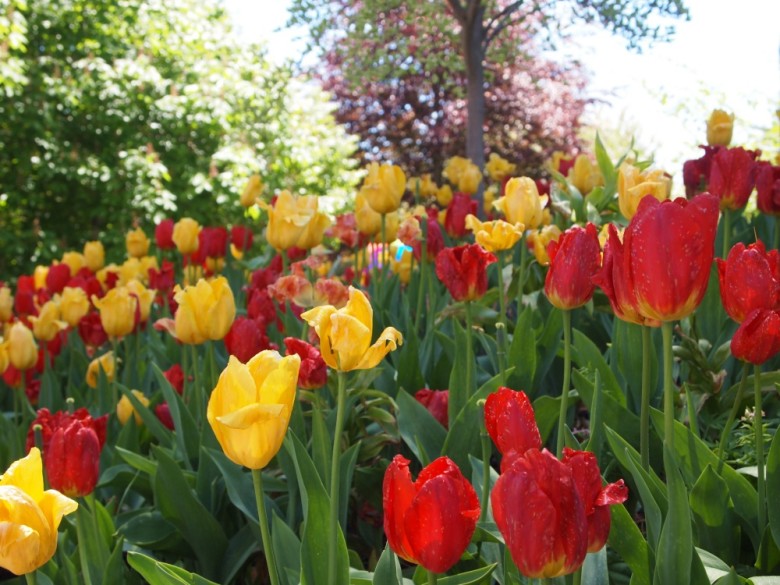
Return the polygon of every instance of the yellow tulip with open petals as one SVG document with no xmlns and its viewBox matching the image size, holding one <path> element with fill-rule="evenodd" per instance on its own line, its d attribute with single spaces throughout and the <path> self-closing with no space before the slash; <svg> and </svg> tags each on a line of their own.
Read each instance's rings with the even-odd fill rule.
<svg viewBox="0 0 780 585">
<path fill-rule="evenodd" d="M 268 212 L 269 219 L 266 231 L 266 238 L 269 244 L 277 250 L 287 250 L 294 246 L 306 249 L 316 246 L 321 242 L 325 228 L 330 224 L 326 216 L 318 211 L 318 198 L 314 196 L 295 196 L 290 192 L 285 190 L 280 192 L 273 207 L 262 205 Z"/>
<path fill-rule="evenodd" d="M 36 339 L 47 342 L 53 340 L 59 332 L 67 328 L 68 324 L 62 320 L 58 304 L 53 300 L 47 302 L 42 306 L 38 316 L 30 316 L 29 319 L 33 327 L 33 333 Z"/>
<path fill-rule="evenodd" d="M 84 316 L 86 315 L 90 308 L 90 304 L 89 299 L 86 293 L 82 288 L 66 286 L 58 299 L 61 318 L 71 327 L 76 327 Z"/>
<path fill-rule="evenodd" d="M 219 340 L 224 338 L 234 321 L 236 312 L 235 300 L 231 289 L 225 277 L 219 277 L 209 281 L 201 278 L 195 286 L 189 286 L 176 292 L 175 297 L 178 307 L 175 317 L 175 324 L 174 335 L 182 343 L 194 345 L 202 343 L 208 340 Z"/>
<path fill-rule="evenodd" d="M 618 197 L 620 212 L 629 220 L 635 215 L 641 199 L 647 195 L 651 195 L 660 201 L 668 200 L 671 190 L 671 182 L 668 176 L 660 169 L 642 171 L 634 165 L 625 162 L 620 165 L 618 173 Z"/>
<path fill-rule="evenodd" d="M 376 342 L 372 345 L 373 311 L 370 303 L 364 293 L 350 286 L 349 291 L 349 299 L 345 307 L 338 310 L 331 305 L 317 307 L 302 314 L 301 318 L 315 329 L 320 339 L 320 348 L 323 359 L 329 367 L 341 371 L 373 368 L 391 351 L 395 350 L 404 341 L 401 333 L 392 327 L 387 327 L 380 335 Z"/>
<path fill-rule="evenodd" d="M 125 287 L 112 288 L 102 299 L 92 295 L 92 303 L 99 311 L 102 325 L 109 337 L 116 338 L 123 337 L 131 332 L 135 326 L 138 309 L 138 300 L 135 295 L 131 295 L 129 290 Z"/>
<path fill-rule="evenodd" d="M 243 365 L 235 356 L 231 356 L 210 397 L 207 409 L 207 419 L 226 456 L 237 464 L 255 470 L 265 468 L 281 447 L 295 402 L 297 380 L 301 361 L 298 355 L 282 356 L 274 350 L 265 350 L 256 355 Z"/>
<path fill-rule="evenodd" d="M 485 222 L 481 222 L 476 216 L 470 214 L 466 216 L 466 227 L 474 233 L 476 242 L 487 251 L 494 252 L 508 250 L 513 248 L 523 235 L 524 226 L 520 223 L 512 224 L 502 220 L 498 220 Z"/>
<path fill-rule="evenodd" d="M 27 456 L 13 463 L 0 478 L 0 566 L 17 575 L 31 573 L 49 561 L 56 550 L 59 525 L 64 515 L 74 512 L 78 508 L 78 503 L 55 490 L 44 490 L 42 462 L 39 448 L 33 447 Z"/>
</svg>

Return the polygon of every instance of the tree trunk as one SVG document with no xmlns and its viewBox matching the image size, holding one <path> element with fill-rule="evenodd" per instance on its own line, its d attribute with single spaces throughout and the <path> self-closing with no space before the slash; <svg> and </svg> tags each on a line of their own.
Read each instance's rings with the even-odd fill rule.
<svg viewBox="0 0 780 585">
<path fill-rule="evenodd" d="M 467 18 L 463 25 L 462 33 L 463 37 L 463 51 L 465 60 L 467 80 L 467 123 L 466 154 L 480 169 L 484 168 L 485 158 L 484 122 L 485 118 L 485 79 L 483 45 L 485 31 L 483 25 L 484 8 L 481 3 L 471 18 Z"/>
</svg>

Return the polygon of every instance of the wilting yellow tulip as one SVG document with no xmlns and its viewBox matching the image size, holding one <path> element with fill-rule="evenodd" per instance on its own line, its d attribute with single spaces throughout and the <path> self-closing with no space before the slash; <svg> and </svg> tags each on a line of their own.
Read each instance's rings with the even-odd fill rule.
<svg viewBox="0 0 780 585">
<path fill-rule="evenodd" d="M 523 235 L 524 226 L 521 224 L 511 224 L 502 220 L 483 222 L 473 215 L 470 214 L 466 216 L 466 227 L 474 233 L 476 242 L 486 250 L 490 252 L 494 252 L 508 250 L 513 248 Z"/>
<path fill-rule="evenodd" d="M 38 357 L 38 349 L 32 331 L 22 323 L 17 321 L 10 328 L 7 341 L 8 345 L 8 353 L 11 364 L 18 370 L 26 370 L 31 368 L 37 363 Z"/>
<path fill-rule="evenodd" d="M 139 314 L 138 299 L 125 287 L 112 288 L 102 299 L 93 295 L 91 300 L 93 304 L 99 311 L 102 325 L 109 337 L 115 338 L 122 337 L 132 332 Z"/>
<path fill-rule="evenodd" d="M 112 350 L 101 356 L 92 360 L 89 365 L 86 375 L 86 382 L 89 387 L 93 388 L 97 388 L 98 384 L 100 370 L 102 369 L 109 383 L 114 380 L 116 372 L 116 361 Z"/>
<path fill-rule="evenodd" d="M 435 197 L 439 188 L 434 181 L 430 173 L 426 173 L 418 177 L 410 177 L 407 182 L 407 189 L 416 196 L 417 196 L 419 192 L 419 196 L 424 198 Z"/>
<path fill-rule="evenodd" d="M 279 450 L 286 433 L 295 401 L 297 380 L 300 366 L 300 357 L 294 354 L 284 357 L 274 350 L 265 350 L 256 355 L 243 365 L 236 357 L 230 356 L 228 364 L 221 374 L 208 402 L 207 419 L 226 456 L 237 464 L 256 470 L 266 467 Z"/>
<path fill-rule="evenodd" d="M 78 507 L 78 503 L 55 490 L 44 490 L 42 462 L 40 450 L 33 446 L 27 456 L 13 463 L 0 478 L 0 526 L 2 526 L 2 539 L 0 543 L 0 566 L 17 575 L 32 573 L 51 559 L 56 549 L 59 524 L 64 516 L 75 511 Z"/>
<path fill-rule="evenodd" d="M 173 334 L 181 342 L 187 344 L 199 344 L 209 340 L 218 340 L 224 338 L 233 323 L 236 312 L 234 296 L 225 277 L 219 277 L 209 281 L 202 279 L 198 281 L 196 285 L 177 290 L 175 297 L 178 307 L 175 317 Z"/>
<path fill-rule="evenodd" d="M 395 165 L 388 164 L 380 165 L 373 161 L 368 168 L 368 173 L 361 188 L 362 193 L 373 210 L 381 214 L 386 214 L 399 209 L 406 185 L 406 177 L 402 169 Z"/>
<path fill-rule="evenodd" d="M 197 221 L 186 216 L 175 223 L 172 235 L 172 239 L 176 246 L 178 251 L 183 255 L 188 255 L 197 251 L 199 246 L 199 235 L 201 228 Z"/>
<path fill-rule="evenodd" d="M 555 224 L 548 225 L 537 231 L 529 233 L 527 239 L 528 245 L 533 247 L 533 252 L 537 261 L 541 265 L 548 265 L 550 261 L 547 251 L 548 244 L 552 241 L 557 241 L 560 237 L 562 233 L 560 229 Z"/>
<path fill-rule="evenodd" d="M 245 187 L 240 196 L 240 205 L 245 208 L 251 207 L 255 204 L 257 199 L 262 194 L 263 184 L 261 178 L 258 174 L 252 174 L 249 178 Z"/>
<path fill-rule="evenodd" d="M 277 250 L 287 250 L 294 246 L 306 249 L 316 246 L 321 242 L 324 231 L 329 224 L 328 217 L 318 211 L 318 198 L 314 196 L 295 196 L 286 190 L 279 194 L 273 207 L 266 206 L 269 216 L 269 220 L 266 232 L 267 241 Z"/>
<path fill-rule="evenodd" d="M 578 190 L 584 196 L 588 195 L 595 187 L 604 184 L 604 179 L 598 166 L 593 163 L 588 155 L 581 154 L 576 157 L 573 167 L 569 171 L 567 178 Z"/>
<path fill-rule="evenodd" d="M 543 212 L 548 200 L 546 195 L 539 195 L 535 181 L 527 177 L 511 178 L 507 183 L 505 189 L 505 195 L 494 202 L 494 208 L 502 212 L 509 223 L 524 225 L 526 229 L 535 229 L 542 224 L 544 217 Z"/>
<path fill-rule="evenodd" d="M 387 327 L 380 335 L 375 344 L 371 344 L 373 325 L 373 311 L 370 303 L 364 294 L 357 289 L 349 287 L 349 300 L 344 308 L 338 310 L 331 305 L 316 307 L 302 314 L 301 318 L 315 329 L 320 339 L 320 347 L 323 359 L 329 367 L 341 371 L 349 371 L 357 369 L 372 369 L 391 351 L 404 342 L 401 333 L 392 327 Z"/>
<path fill-rule="evenodd" d="M 131 416 L 133 416 L 137 425 L 141 425 L 143 421 L 140 415 L 126 395 L 122 395 L 122 396 L 117 404 L 116 411 L 117 417 L 119 421 L 123 426 L 129 421 Z M 131 390 L 133 396 L 138 399 L 139 402 L 145 406 L 149 406 L 149 400 L 140 390 Z"/>
<path fill-rule="evenodd" d="M 514 173 L 516 169 L 516 165 L 511 163 L 496 153 L 491 153 L 489 159 L 485 165 L 485 169 L 492 181 L 499 183 L 509 176 Z"/>
<path fill-rule="evenodd" d="M 61 318 L 71 327 L 76 327 L 81 320 L 87 313 L 90 307 L 90 303 L 86 293 L 83 289 L 76 287 L 65 287 L 61 295 L 58 299 Z"/>
<path fill-rule="evenodd" d="M 70 268 L 71 276 L 75 276 L 86 264 L 86 259 L 82 253 L 74 251 L 64 252 L 61 261 Z"/>
<path fill-rule="evenodd" d="M 378 234 L 381 230 L 381 215 L 372 209 L 362 192 L 358 192 L 355 201 L 355 216 L 357 228 L 360 233 L 370 237 Z"/>
<path fill-rule="evenodd" d="M 99 241 L 90 241 L 85 243 L 83 253 L 86 265 L 92 272 L 96 272 L 103 268 L 105 261 L 105 252 L 103 244 Z"/>
<path fill-rule="evenodd" d="M 0 286 L 0 323 L 6 322 L 10 320 L 13 314 L 13 310 L 14 300 L 9 287 L 4 286 Z"/>
<path fill-rule="evenodd" d="M 642 172 L 638 167 L 625 162 L 620 165 L 618 175 L 618 184 L 619 206 L 621 212 L 625 218 L 630 220 L 636 213 L 639 203 L 644 196 L 650 195 L 662 202 L 670 197 L 671 181 L 662 170 L 650 170 Z"/>
<path fill-rule="evenodd" d="M 453 198 L 453 194 L 452 190 L 450 186 L 445 184 L 438 189 L 436 193 L 436 198 L 438 203 L 442 208 L 446 208 L 451 202 Z"/>
<path fill-rule="evenodd" d="M 731 142 L 733 130 L 734 115 L 719 109 L 714 109 L 707 121 L 707 144 L 713 146 L 722 146 L 727 147 Z"/>
<path fill-rule="evenodd" d="M 150 246 L 150 240 L 141 228 L 137 228 L 129 231 L 126 235 L 126 249 L 129 256 L 132 257 L 139 258 L 147 254 Z"/>
<path fill-rule="evenodd" d="M 59 332 L 67 328 L 68 324 L 60 319 L 60 311 L 57 303 L 52 300 L 45 303 L 40 310 L 38 316 L 30 316 L 29 319 L 33 327 L 33 333 L 36 339 L 47 342 L 55 338 Z"/>
<path fill-rule="evenodd" d="M 138 304 L 140 312 L 140 321 L 144 322 L 148 320 L 150 313 L 152 304 L 155 298 L 155 291 L 151 289 L 147 289 L 141 281 L 137 280 L 131 280 L 126 286 L 130 294 L 136 296 L 138 300 Z"/>
</svg>

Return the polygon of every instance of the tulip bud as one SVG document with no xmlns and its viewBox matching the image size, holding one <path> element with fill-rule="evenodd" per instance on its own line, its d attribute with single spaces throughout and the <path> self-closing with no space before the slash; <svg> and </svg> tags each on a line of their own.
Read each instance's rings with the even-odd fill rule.
<svg viewBox="0 0 780 585">
<path fill-rule="evenodd" d="M 173 219 L 167 218 L 159 222 L 155 228 L 155 240 L 157 248 L 161 250 L 174 249 L 175 245 L 173 238 L 174 223 Z"/>
<path fill-rule="evenodd" d="M 597 230 L 593 224 L 588 223 L 585 229 L 575 225 L 564 232 L 557 242 L 551 242 L 548 247 L 548 253 L 550 257 L 550 266 L 545 281 L 545 294 L 555 307 L 566 310 L 576 308 L 583 305 L 592 297 L 595 287 L 592 279 L 601 266 L 601 255 Z"/>
<path fill-rule="evenodd" d="M 123 395 L 117 404 L 116 411 L 117 417 L 121 425 L 125 425 L 129 420 L 131 416 L 133 416 L 137 425 L 142 425 L 143 420 L 127 396 Z M 149 400 L 140 390 L 132 390 L 132 394 L 145 406 L 148 406 Z"/>
<path fill-rule="evenodd" d="M 129 290 L 124 287 L 111 289 L 102 299 L 92 296 L 92 303 L 99 310 L 102 326 L 108 335 L 115 338 L 122 337 L 132 332 L 140 317 L 139 302 L 137 296 L 131 295 Z"/>
<path fill-rule="evenodd" d="M 512 224 L 522 224 L 527 229 L 535 229 L 543 224 L 543 210 L 549 198 L 545 195 L 540 196 L 535 181 L 527 177 L 511 178 L 505 186 L 505 195 L 494 202 L 493 206 L 504 214 L 507 221 Z"/>
<path fill-rule="evenodd" d="M 51 487 L 70 497 L 82 497 L 91 493 L 94 489 L 99 476 L 100 453 L 102 446 L 92 425 L 77 419 L 55 431 L 44 454 L 46 472 Z"/>
<path fill-rule="evenodd" d="M 70 276 L 73 277 L 85 266 L 86 262 L 84 255 L 79 252 L 72 251 L 63 253 L 61 262 L 69 267 L 70 271 Z"/>
<path fill-rule="evenodd" d="M 707 145 L 728 147 L 732 138 L 734 118 L 734 114 L 729 114 L 723 110 L 715 109 L 712 112 L 706 124 Z"/>
<path fill-rule="evenodd" d="M 259 175 L 253 173 L 249 178 L 240 196 L 240 205 L 245 208 L 252 207 L 256 202 L 257 198 L 261 195 L 263 187 L 262 181 Z"/>
<path fill-rule="evenodd" d="M 141 228 L 137 228 L 129 231 L 126 235 L 126 249 L 129 256 L 132 257 L 139 258 L 148 254 L 150 243 L 149 239 Z"/>
<path fill-rule="evenodd" d="M 10 320 L 13 314 L 13 308 L 14 300 L 10 288 L 4 286 L 0 286 L 0 324 Z"/>
<path fill-rule="evenodd" d="M 174 226 L 172 235 L 172 239 L 181 255 L 188 255 L 193 253 L 198 250 L 199 244 L 199 234 L 201 229 L 197 221 L 191 218 L 186 217 L 179 220 Z"/>
<path fill-rule="evenodd" d="M 90 303 L 84 290 L 80 288 L 66 287 L 63 291 L 61 298 L 59 300 L 59 308 L 62 319 L 71 327 L 76 327 L 81 319 L 86 315 L 90 308 Z"/>
<path fill-rule="evenodd" d="M 38 360 L 38 348 L 35 342 L 32 331 L 21 322 L 17 322 L 12 325 L 8 334 L 8 354 L 11 365 L 17 369 L 22 371 L 27 370 L 35 366 Z"/>
<path fill-rule="evenodd" d="M 361 190 L 368 203 L 375 212 L 382 214 L 389 213 L 398 209 L 406 186 L 406 176 L 400 167 L 388 164 L 383 165 L 373 162 L 368 166 L 368 174 L 364 180 Z"/>
<path fill-rule="evenodd" d="M 101 369 L 104 373 L 108 382 L 114 381 L 116 370 L 116 361 L 112 350 L 101 356 L 92 360 L 87 368 L 86 381 L 87 385 L 92 388 L 98 388 L 99 372 Z"/>
<path fill-rule="evenodd" d="M 105 260 L 105 253 L 103 244 L 99 241 L 90 241 L 85 243 L 83 253 L 86 265 L 92 272 L 97 273 L 104 266 Z"/>
</svg>

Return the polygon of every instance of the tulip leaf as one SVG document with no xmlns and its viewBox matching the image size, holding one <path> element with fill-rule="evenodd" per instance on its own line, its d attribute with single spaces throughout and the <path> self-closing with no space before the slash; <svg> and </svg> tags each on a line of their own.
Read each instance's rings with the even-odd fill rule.
<svg viewBox="0 0 780 585">
<path fill-rule="evenodd" d="M 558 354 L 558 350 L 561 345 L 562 324 L 562 312 L 558 310 L 551 310 L 545 322 L 541 333 L 537 338 L 537 345 L 539 352 L 532 386 L 526 388 L 530 397 L 535 398 L 540 388 L 544 387 L 544 381 L 551 366 Z"/>
<path fill-rule="evenodd" d="M 766 464 L 766 493 L 775 495 L 780 494 L 780 433 L 776 432 L 772 441 L 768 454 Z M 767 507 L 770 531 L 775 542 L 780 544 L 780 498 L 772 496 L 767 498 Z"/>
<path fill-rule="evenodd" d="M 588 553 L 582 566 L 581 585 L 609 585 L 609 575 L 607 561 L 607 552 L 605 546 L 601 550 L 595 553 Z"/>
<path fill-rule="evenodd" d="M 693 538 L 687 492 L 682 476 L 670 448 L 665 443 L 664 448 L 664 465 L 666 473 L 669 509 L 662 529 L 657 551 L 658 555 L 654 575 L 654 585 L 662 585 L 672 583 L 691 583 L 691 566 L 693 551 Z"/>
<path fill-rule="evenodd" d="M 660 507 L 656 500 L 653 496 L 643 475 L 643 471 L 640 464 L 632 457 L 628 453 L 627 448 L 624 453 L 629 472 L 631 473 L 640 495 L 643 506 L 643 510 L 647 523 L 648 543 L 654 551 L 658 551 L 659 542 L 662 530 L 663 519 Z M 666 505 L 666 498 L 662 501 Z"/>
<path fill-rule="evenodd" d="M 339 467 L 340 477 L 340 489 L 339 518 L 342 526 L 346 526 L 348 514 L 349 500 L 354 472 L 361 446 L 361 442 L 359 441 L 352 445 L 340 455 Z"/>
<path fill-rule="evenodd" d="M 492 574 L 497 565 L 496 563 L 477 569 L 456 575 L 443 577 L 438 579 L 437 582 L 440 585 L 473 585 L 481 582 Z"/>
<path fill-rule="evenodd" d="M 371 581 L 372 585 L 400 585 L 403 583 L 400 565 L 398 558 L 387 543 L 378 561 Z"/>
<path fill-rule="evenodd" d="M 618 461 L 623 468 L 630 473 L 632 472 L 631 462 L 637 466 L 637 471 L 648 488 L 653 499 L 658 505 L 663 515 L 665 515 L 667 510 L 667 493 L 666 486 L 652 468 L 646 472 L 641 466 L 641 458 L 638 452 L 621 436 L 608 426 L 605 426 L 605 431 L 607 438 L 609 444 Z"/>
<path fill-rule="evenodd" d="M 197 428 L 194 420 L 179 394 L 173 388 L 157 364 L 153 363 L 151 369 L 167 403 L 176 430 L 174 437 L 183 457 L 190 460 L 196 459 L 198 453 Z"/>
<path fill-rule="evenodd" d="M 327 585 L 329 560 L 328 555 L 329 542 L 332 537 L 329 533 L 329 514 L 330 498 L 305 447 L 294 434 L 289 436 L 292 447 L 298 481 L 305 502 L 304 509 L 305 516 L 301 552 L 301 585 Z M 336 583 L 349 583 L 349 569 L 348 554 L 343 533 L 337 526 L 337 560 Z"/>
<path fill-rule="evenodd" d="M 289 585 L 297 585 L 300 581 L 300 576 L 301 542 L 291 528 L 273 511 L 271 523 L 272 546 L 280 578 Z M 286 579 L 289 574 L 295 575 L 292 579 Z"/>
<path fill-rule="evenodd" d="M 219 583 L 232 583 L 236 575 L 246 564 L 251 555 L 255 553 L 259 550 L 260 541 L 257 536 L 256 529 L 251 525 L 247 524 L 231 536 L 228 545 L 221 563 L 221 567 L 219 579 Z"/>
<path fill-rule="evenodd" d="M 643 537 L 636 523 L 623 504 L 610 506 L 611 520 L 611 528 L 608 543 L 631 569 L 632 573 L 631 584 L 636 585 L 649 585 L 652 581 L 652 568 L 655 562 L 654 554 Z"/>
<path fill-rule="evenodd" d="M 737 561 L 739 553 L 740 531 L 734 512 L 734 506 L 728 490 L 728 485 L 714 470 L 711 465 L 707 465 L 690 492 L 690 504 L 696 528 L 698 545 L 721 558 L 729 565 L 734 565 Z"/>
<path fill-rule="evenodd" d="M 627 388 L 626 392 L 630 398 L 627 402 L 632 412 L 639 412 L 641 407 L 641 401 L 643 366 L 643 333 L 642 326 L 615 318 L 613 324 L 610 354 L 610 361 L 617 369 L 626 382 Z M 655 350 L 655 346 L 651 343 L 649 366 L 651 404 L 655 403 L 659 395 L 659 365 L 658 354 Z M 649 329 L 651 342 L 653 329 Z"/>
<path fill-rule="evenodd" d="M 150 585 L 217 585 L 216 583 L 196 574 L 191 573 L 177 566 L 161 562 L 138 552 L 130 551 L 127 554 L 127 560 L 131 567 L 137 571 Z"/>
<path fill-rule="evenodd" d="M 714 585 L 742 585 L 748 583 L 748 581 L 741 577 L 735 572 L 733 568 L 730 568 L 727 574 L 723 576 L 716 581 L 714 581 Z"/>
<path fill-rule="evenodd" d="M 139 547 L 154 550 L 164 549 L 182 539 L 175 526 L 166 520 L 159 511 L 148 509 L 134 515 L 118 527 L 119 531 L 129 543 Z"/>
<path fill-rule="evenodd" d="M 718 579 L 725 576 L 729 573 L 730 567 L 725 562 L 715 555 L 706 550 L 697 547 L 695 550 L 707 575 L 710 582 L 714 582 Z"/>
<path fill-rule="evenodd" d="M 102 579 L 98 582 L 103 583 L 120 583 L 125 581 L 124 542 L 123 537 L 119 536 L 109 557 L 102 574 Z"/>
<path fill-rule="evenodd" d="M 166 428 L 153 412 L 137 398 L 133 392 L 125 386 L 117 383 L 116 385 L 122 394 L 128 398 L 134 409 L 141 418 L 144 424 L 151 433 L 159 442 L 164 447 L 172 447 L 172 434 L 170 430 Z M 131 424 L 129 420 L 127 424 Z"/>
<path fill-rule="evenodd" d="M 606 361 L 598 348 L 587 336 L 575 328 L 573 334 L 572 359 L 577 366 L 591 370 L 597 369 L 601 377 L 602 388 L 604 395 L 613 398 L 621 407 L 626 408 L 626 398 L 616 378 L 614 373 Z"/>
<path fill-rule="evenodd" d="M 396 399 L 398 410 L 397 418 L 400 433 L 403 440 L 420 462 L 431 461 L 441 453 L 448 433 L 425 407 L 404 390 L 399 390 Z"/>
<path fill-rule="evenodd" d="M 697 437 L 684 425 L 675 420 L 673 425 L 675 454 L 680 464 L 680 469 L 687 484 L 693 485 L 708 464 L 714 468 L 727 484 L 743 532 L 748 535 L 757 552 L 760 545 L 760 539 L 756 528 L 757 524 L 757 495 L 756 490 L 745 477 L 723 462 L 719 460 L 717 456 L 701 439 Z M 663 412 L 651 408 L 651 419 L 656 429 L 664 429 Z"/>
<path fill-rule="evenodd" d="M 523 390 L 529 390 L 533 388 L 533 384 L 537 361 L 536 337 L 533 328 L 533 310 L 529 307 L 525 307 L 517 319 L 512 340 L 508 350 L 508 358 L 507 363 L 515 366 L 513 373 L 506 378 L 508 387 Z"/>
<path fill-rule="evenodd" d="M 136 453 L 117 446 L 115 449 L 122 459 L 126 461 L 130 466 L 151 476 L 155 475 L 158 465 L 155 461 Z"/>
<path fill-rule="evenodd" d="M 537 398 L 533 402 L 533 409 L 536 422 L 543 444 L 546 443 L 550 435 L 557 424 L 560 413 L 561 396 L 553 398 L 553 397 L 544 395 Z M 570 391 L 569 398 L 571 399 L 573 395 Z"/>
<path fill-rule="evenodd" d="M 153 446 L 152 451 L 158 463 L 158 468 L 154 478 L 154 486 L 155 504 L 166 519 L 178 528 L 184 538 L 192 548 L 199 561 L 203 573 L 208 576 L 218 576 L 220 564 L 228 544 L 227 538 L 220 524 L 194 495 L 192 490 L 176 462 L 159 447 Z"/>
<path fill-rule="evenodd" d="M 468 357 L 468 347 L 473 341 L 462 326 L 458 323 L 456 319 L 452 319 L 453 337 L 455 343 L 453 363 L 450 375 L 448 388 L 449 392 L 448 414 L 449 426 L 453 427 L 455 419 L 473 395 L 475 382 L 474 373 L 469 378 Z M 471 366 L 471 370 L 476 370 L 476 360 Z"/>
<path fill-rule="evenodd" d="M 316 468 L 324 485 L 330 485 L 331 446 L 333 445 L 333 439 L 327 428 L 319 400 L 316 400 L 311 411 L 311 441 L 312 457 Z M 332 427 L 335 427 L 335 422 L 336 408 L 332 408 L 331 412 L 334 416 L 331 417 Z"/>
</svg>

